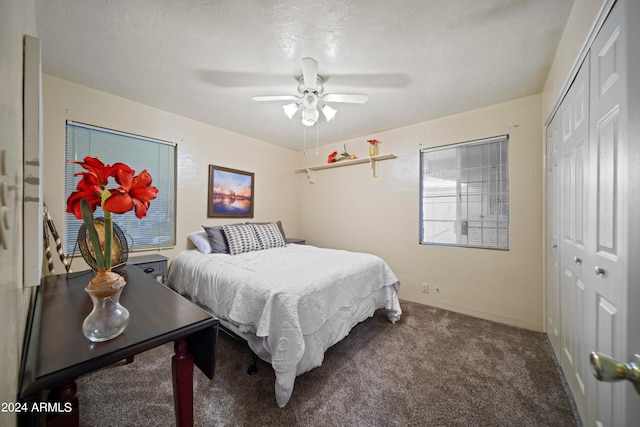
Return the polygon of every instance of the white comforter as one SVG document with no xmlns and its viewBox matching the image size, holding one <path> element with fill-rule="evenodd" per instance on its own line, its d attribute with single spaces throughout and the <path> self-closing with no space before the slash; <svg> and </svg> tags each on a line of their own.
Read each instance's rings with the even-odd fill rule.
<svg viewBox="0 0 640 427">
<path fill-rule="evenodd" d="M 254 334 L 257 338 L 246 337 L 252 350 L 263 359 L 271 363 L 276 373 L 276 399 L 279 406 L 284 408 L 291 395 L 296 376 L 322 364 L 325 350 L 346 336 L 354 325 L 370 317 L 377 308 L 385 308 L 389 320 L 395 323 L 402 313 L 397 296 L 399 285 L 398 279 L 382 259 L 370 254 L 319 248 L 308 245 L 289 244 L 285 247 L 251 252 L 233 256 L 225 254 L 203 254 L 196 250 L 188 250 L 181 253 L 174 259 L 169 270 L 168 284 L 177 291 L 190 296 L 192 300 L 208 307 L 218 317 L 229 322 L 245 335 Z"/>
</svg>

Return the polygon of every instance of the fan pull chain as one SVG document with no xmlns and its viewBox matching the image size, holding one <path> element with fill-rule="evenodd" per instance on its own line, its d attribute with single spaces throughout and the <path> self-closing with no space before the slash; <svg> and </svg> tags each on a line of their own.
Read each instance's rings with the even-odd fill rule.
<svg viewBox="0 0 640 427">
<path fill-rule="evenodd" d="M 306 126 L 303 126 L 303 153 L 306 157 Z"/>
<path fill-rule="evenodd" d="M 319 121 L 320 123 L 319 119 L 316 123 L 316 156 L 320 155 L 319 154 Z"/>
</svg>

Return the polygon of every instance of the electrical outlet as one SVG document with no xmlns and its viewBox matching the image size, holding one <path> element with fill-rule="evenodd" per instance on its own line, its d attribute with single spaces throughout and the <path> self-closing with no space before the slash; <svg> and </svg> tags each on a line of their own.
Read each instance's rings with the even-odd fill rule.
<svg viewBox="0 0 640 427">
<path fill-rule="evenodd" d="M 429 291 L 429 287 L 428 283 L 424 283 L 420 284 L 422 285 L 422 292 L 424 293 L 428 293 Z"/>
</svg>

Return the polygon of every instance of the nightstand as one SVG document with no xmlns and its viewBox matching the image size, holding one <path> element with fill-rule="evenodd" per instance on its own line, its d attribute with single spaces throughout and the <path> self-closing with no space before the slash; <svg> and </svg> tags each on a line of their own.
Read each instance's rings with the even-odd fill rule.
<svg viewBox="0 0 640 427">
<path fill-rule="evenodd" d="M 286 244 L 291 243 L 304 245 L 306 242 L 306 240 L 305 239 L 293 238 L 286 238 Z"/>
<path fill-rule="evenodd" d="M 150 255 L 146 255 L 129 257 L 127 263 L 136 267 L 155 278 L 161 277 L 163 283 L 165 283 L 168 270 L 168 258 L 164 256 L 156 254 L 152 254 Z"/>
</svg>

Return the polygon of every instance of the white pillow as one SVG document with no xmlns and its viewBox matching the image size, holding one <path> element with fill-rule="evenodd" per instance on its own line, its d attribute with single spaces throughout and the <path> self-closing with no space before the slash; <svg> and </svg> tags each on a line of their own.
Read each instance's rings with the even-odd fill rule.
<svg viewBox="0 0 640 427">
<path fill-rule="evenodd" d="M 208 238 L 207 234 L 204 230 L 200 230 L 192 233 L 187 236 L 188 238 L 196 247 L 201 253 L 206 254 L 212 253 L 212 248 Z"/>
<path fill-rule="evenodd" d="M 260 244 L 252 226 L 244 224 L 240 224 L 238 225 L 223 225 L 222 228 L 224 232 L 231 255 L 236 255 L 242 253 L 260 250 Z"/>
<path fill-rule="evenodd" d="M 286 243 L 278 226 L 276 223 L 268 223 L 266 224 L 251 224 L 254 230 L 260 245 L 260 249 L 266 249 L 278 247 L 286 246 Z"/>
</svg>

